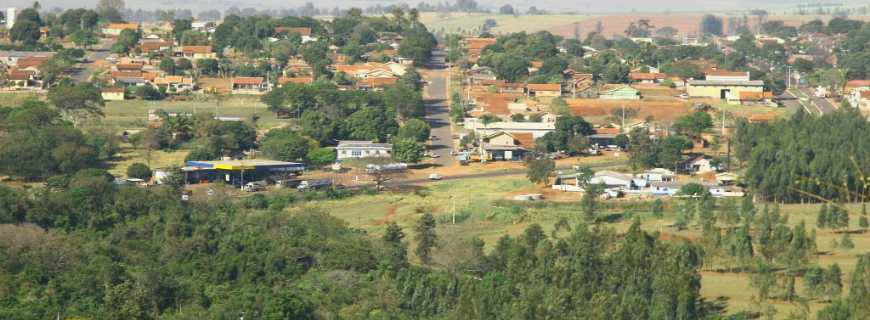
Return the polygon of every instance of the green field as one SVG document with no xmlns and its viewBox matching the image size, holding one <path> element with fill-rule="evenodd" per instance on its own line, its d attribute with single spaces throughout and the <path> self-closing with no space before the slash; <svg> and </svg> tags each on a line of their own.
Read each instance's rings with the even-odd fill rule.
<svg viewBox="0 0 870 320">
<path fill-rule="evenodd" d="M 141 100 L 107 101 L 104 110 L 105 118 L 100 121 L 102 125 L 121 130 L 146 128 L 148 111 L 161 109 L 167 112 L 208 113 L 224 117 L 239 117 L 249 122 L 255 113 L 258 117 L 257 126 L 261 129 L 266 129 L 288 123 L 288 120 L 277 119 L 274 113 L 268 111 L 265 106 L 257 97 L 231 97 L 219 103 L 212 99 L 192 99 L 188 101 L 145 101 Z"/>
<path fill-rule="evenodd" d="M 502 235 L 519 235 L 532 223 L 539 223 L 547 233 L 552 232 L 557 221 L 565 217 L 573 227 L 582 220 L 578 201 L 546 201 L 534 203 L 522 203 L 508 200 L 513 195 L 541 191 L 521 176 L 492 179 L 479 179 L 441 182 L 400 192 L 384 192 L 374 195 L 361 195 L 348 199 L 311 202 L 289 209 L 291 213 L 314 210 L 322 210 L 342 219 L 352 226 L 365 230 L 375 236 L 380 236 L 386 224 L 395 221 L 404 228 L 413 247 L 413 225 L 423 212 L 432 212 L 439 223 L 438 230 L 442 250 L 436 251 L 436 262 L 448 267 L 456 258 L 443 253 L 465 245 L 472 237 L 479 237 L 485 241 L 489 250 Z M 750 286 L 750 276 L 745 273 L 722 273 L 703 271 L 702 293 L 708 301 L 724 301 L 726 312 L 730 314 L 742 311 L 761 312 L 764 308 L 754 300 L 755 289 Z M 700 227 L 691 223 L 687 230 L 679 231 L 670 227 L 677 215 L 669 207 L 661 220 L 651 217 L 645 203 L 631 200 L 618 200 L 601 203 L 603 209 L 600 216 L 618 217 L 612 222 L 603 225 L 620 233 L 630 225 L 629 219 L 619 218 L 626 212 L 641 218 L 643 229 L 652 232 L 658 231 L 670 238 L 697 239 L 700 235 Z M 848 292 L 848 275 L 854 267 L 857 255 L 865 252 L 870 245 L 870 233 L 856 233 L 851 235 L 856 248 L 848 250 L 831 248 L 831 242 L 843 236 L 828 229 L 816 230 L 818 248 L 823 254 L 816 256 L 816 262 L 825 267 L 837 262 L 844 271 L 844 292 Z M 809 230 L 814 229 L 819 205 L 782 205 L 781 213 L 788 216 L 789 225 L 796 225 L 803 221 Z M 777 312 L 776 319 L 801 310 L 800 304 L 768 299 L 763 305 L 773 307 Z M 851 229 L 857 230 L 860 205 L 849 205 Z M 809 300 L 808 305 L 813 315 L 823 304 Z M 458 223 L 452 225 L 452 216 L 455 211 Z M 802 293 L 801 279 L 798 279 L 798 294 Z M 758 211 L 763 210 L 763 204 L 757 204 Z"/>
<path fill-rule="evenodd" d="M 146 101 L 142 100 L 106 101 L 103 111 L 105 117 L 88 124 L 119 131 L 144 129 L 147 125 L 148 111 L 160 109 L 169 112 L 200 113 L 209 113 L 224 117 L 238 117 L 250 122 L 255 113 L 259 118 L 257 122 L 258 129 L 267 129 L 288 124 L 293 120 L 277 119 L 274 113 L 268 111 L 266 105 L 259 101 L 259 97 L 253 96 L 234 96 L 226 98 L 220 102 L 212 98 L 192 96 L 187 101 Z M 40 94 L 20 92 L 6 92 L 0 94 L 0 106 L 18 106 L 26 99 L 31 98 L 44 99 L 44 94 Z"/>
<path fill-rule="evenodd" d="M 528 32 L 534 32 L 548 29 L 556 26 L 568 24 L 588 19 L 593 16 L 585 15 L 523 15 L 517 16 L 507 15 L 476 13 L 451 13 L 444 17 L 440 13 L 425 12 L 420 14 L 420 21 L 424 23 L 428 29 L 434 32 L 459 33 L 472 33 L 479 32 L 479 29 L 487 19 L 494 19 L 498 25 L 492 29 L 494 33 L 505 33 L 525 31 Z"/>
</svg>

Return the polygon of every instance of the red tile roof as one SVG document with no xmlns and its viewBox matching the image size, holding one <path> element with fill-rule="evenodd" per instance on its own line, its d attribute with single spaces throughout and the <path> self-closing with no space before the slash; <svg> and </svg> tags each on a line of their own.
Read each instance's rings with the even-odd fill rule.
<svg viewBox="0 0 870 320">
<path fill-rule="evenodd" d="M 8 80 L 29 80 L 30 78 L 33 74 L 33 72 L 24 70 L 11 70 L 8 74 L 7 76 Z"/>
<path fill-rule="evenodd" d="M 175 44 L 174 43 L 170 41 L 165 41 L 160 40 L 156 41 L 144 41 L 140 43 L 140 47 L 143 52 L 150 52 L 159 50 L 162 48 L 166 47 L 170 47 Z"/>
<path fill-rule="evenodd" d="M 740 100 L 753 101 L 760 101 L 766 99 L 772 98 L 772 93 L 770 92 L 749 92 L 741 91 L 739 95 Z"/>
<path fill-rule="evenodd" d="M 17 68 L 39 67 L 48 60 L 50 59 L 50 57 L 44 56 L 35 56 L 31 57 L 22 57 L 17 60 Z"/>
<path fill-rule="evenodd" d="M 534 147 L 535 143 L 535 139 L 532 133 L 522 132 L 515 132 L 511 134 L 515 139 L 518 143 L 518 145 L 524 148 L 529 149 Z"/>
<path fill-rule="evenodd" d="M 242 84 L 255 85 L 259 85 L 263 83 L 264 79 L 263 77 L 235 77 L 231 80 L 233 84 Z"/>
<path fill-rule="evenodd" d="M 661 73 L 650 73 L 634 72 L 630 72 L 629 76 L 631 80 L 639 81 L 650 80 L 661 80 L 665 78 L 665 74 Z"/>
<path fill-rule="evenodd" d="M 464 40 L 466 49 L 473 50 L 481 50 L 487 46 L 497 43 L 497 39 L 493 38 L 467 38 Z"/>
<path fill-rule="evenodd" d="M 212 53 L 212 47 L 210 46 L 183 46 L 182 48 L 182 52 L 186 54 L 205 54 Z"/>
<path fill-rule="evenodd" d="M 845 87 L 847 88 L 866 87 L 870 87 L 870 80 L 851 80 L 846 83 Z"/>
<path fill-rule="evenodd" d="M 362 80 L 358 82 L 358 85 L 366 87 L 375 88 L 382 88 L 388 86 L 393 85 L 397 83 L 398 79 L 397 77 L 380 77 L 378 78 L 367 78 Z"/>
<path fill-rule="evenodd" d="M 509 103 L 515 101 L 520 96 L 519 94 L 499 93 L 494 94 L 488 93 L 477 97 L 476 99 L 480 102 L 484 111 L 496 115 L 509 115 L 510 113 L 508 106 Z"/>
<path fill-rule="evenodd" d="M 707 76 L 725 76 L 730 77 L 747 76 L 749 72 L 729 71 L 724 71 L 714 70 L 706 73 Z"/>
<path fill-rule="evenodd" d="M 561 91 L 561 85 L 559 84 L 527 84 L 526 88 L 527 87 L 529 91 Z"/>
<path fill-rule="evenodd" d="M 136 30 L 140 27 L 136 24 L 132 23 L 111 23 L 106 25 L 104 28 L 107 29 L 120 29 L 122 30 L 127 29 Z"/>
<path fill-rule="evenodd" d="M 276 33 L 297 33 L 301 36 L 310 36 L 311 34 L 311 28 L 305 27 L 277 27 L 275 30 Z"/>
<path fill-rule="evenodd" d="M 310 84 L 314 82 L 314 78 L 312 76 L 294 77 L 284 77 L 282 76 L 277 79 L 278 84 L 281 85 L 289 83 L 306 84 Z"/>
<path fill-rule="evenodd" d="M 134 63 L 120 63 L 116 65 L 116 69 L 120 71 L 131 70 L 140 70 L 144 67 L 143 66 L 142 64 Z"/>
<path fill-rule="evenodd" d="M 613 128 L 605 127 L 601 127 L 595 129 L 596 134 L 619 134 L 620 132 L 620 128 Z"/>
<path fill-rule="evenodd" d="M 139 71 L 111 71 L 110 75 L 112 79 L 127 78 L 143 78 L 143 72 Z"/>
</svg>

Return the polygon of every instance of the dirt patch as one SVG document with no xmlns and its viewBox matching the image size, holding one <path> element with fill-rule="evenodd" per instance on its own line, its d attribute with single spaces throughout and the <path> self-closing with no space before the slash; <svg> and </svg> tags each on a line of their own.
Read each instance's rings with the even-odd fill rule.
<svg viewBox="0 0 870 320">
<path fill-rule="evenodd" d="M 381 226 L 390 223 L 393 219 L 393 218 L 396 214 L 398 209 L 398 205 L 390 205 L 388 208 L 387 212 L 384 216 L 384 218 L 380 220 L 375 222 L 376 227 L 377 226 Z"/>
</svg>

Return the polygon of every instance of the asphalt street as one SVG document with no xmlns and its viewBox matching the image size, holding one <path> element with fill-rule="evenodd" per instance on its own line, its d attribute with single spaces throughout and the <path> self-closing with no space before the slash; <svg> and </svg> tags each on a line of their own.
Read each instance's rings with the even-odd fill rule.
<svg viewBox="0 0 870 320">
<path fill-rule="evenodd" d="M 443 166 L 447 166 L 451 164 L 453 160 L 451 155 L 452 145 L 452 135 L 450 123 L 449 108 L 447 104 L 448 94 L 449 69 L 446 68 L 445 64 L 446 52 L 435 50 L 431 60 L 426 67 L 426 72 L 423 73 L 423 78 L 426 82 L 424 98 L 426 102 L 426 120 L 429 124 L 431 128 L 431 135 L 433 138 L 430 144 L 430 153 L 436 156 L 433 161 L 436 165 Z"/>
<path fill-rule="evenodd" d="M 94 63 L 98 61 L 106 59 L 111 53 L 110 51 L 112 46 L 115 42 L 115 40 L 111 38 L 101 39 L 99 44 L 95 47 L 87 51 L 84 58 L 84 61 L 75 65 L 70 72 L 70 77 L 77 82 L 89 81 L 91 76 L 94 71 Z"/>
</svg>

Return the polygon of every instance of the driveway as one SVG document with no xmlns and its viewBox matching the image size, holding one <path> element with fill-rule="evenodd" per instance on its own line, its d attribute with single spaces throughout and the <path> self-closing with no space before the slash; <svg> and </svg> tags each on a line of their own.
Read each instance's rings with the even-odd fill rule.
<svg viewBox="0 0 870 320">
<path fill-rule="evenodd" d="M 421 72 L 422 77 L 427 83 L 424 89 L 424 97 L 426 105 L 426 120 L 431 128 L 431 134 L 433 138 L 430 144 L 430 152 L 438 156 L 433 160 L 434 164 L 441 166 L 446 166 L 454 163 L 450 152 L 453 148 L 452 135 L 450 123 L 449 108 L 447 104 L 448 92 L 449 71 L 444 65 L 444 59 L 447 54 L 442 51 L 433 51 L 433 56 L 431 61 Z"/>
</svg>

